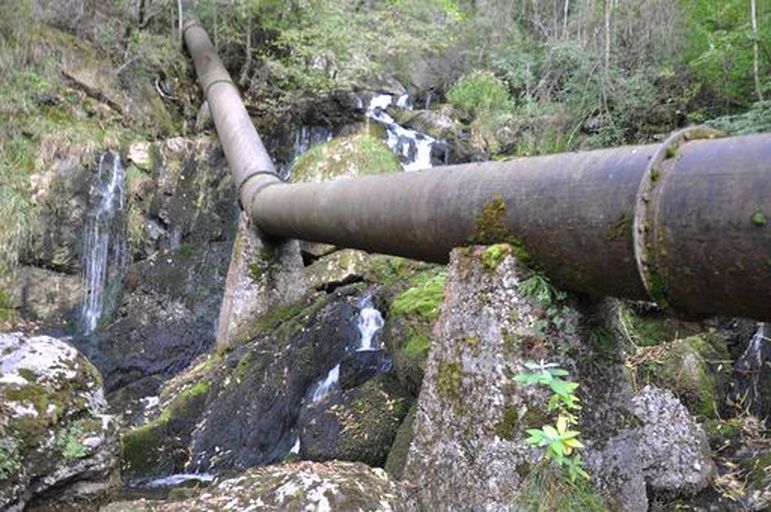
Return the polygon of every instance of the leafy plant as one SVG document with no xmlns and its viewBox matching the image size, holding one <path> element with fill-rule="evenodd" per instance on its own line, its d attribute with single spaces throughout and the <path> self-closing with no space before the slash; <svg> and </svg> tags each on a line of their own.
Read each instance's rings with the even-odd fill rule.
<svg viewBox="0 0 771 512">
<path fill-rule="evenodd" d="M 547 404 L 548 412 L 556 412 L 555 424 L 547 424 L 539 428 L 528 429 L 526 442 L 530 445 L 545 449 L 544 456 L 545 460 L 552 461 L 559 467 L 566 471 L 571 481 L 579 479 L 588 479 L 589 475 L 583 468 L 584 463 L 580 455 L 575 451 L 585 448 L 579 439 L 580 431 L 570 428 L 578 423 L 578 419 L 575 413 L 581 409 L 580 400 L 575 393 L 580 384 L 562 379 L 570 373 L 552 363 L 528 361 L 525 365 L 529 372 L 518 374 L 515 378 L 516 382 L 527 386 L 538 385 L 549 388 L 552 393 Z"/>
</svg>

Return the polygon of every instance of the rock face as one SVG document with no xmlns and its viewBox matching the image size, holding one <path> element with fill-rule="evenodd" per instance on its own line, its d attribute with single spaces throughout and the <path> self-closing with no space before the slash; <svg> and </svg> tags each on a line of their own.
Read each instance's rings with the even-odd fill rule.
<svg viewBox="0 0 771 512">
<path fill-rule="evenodd" d="M 715 472 L 707 439 L 703 430 L 689 415 L 686 409 L 670 392 L 647 386 L 632 399 L 631 408 L 632 413 L 643 422 L 637 446 L 637 450 L 643 469 L 643 474 L 651 491 L 659 495 L 693 495 L 704 488 Z"/>
<path fill-rule="evenodd" d="M 579 395 L 584 402 L 577 429 L 587 447 L 584 454 L 593 489 L 583 490 L 595 495 L 612 510 L 646 511 L 652 498 L 663 504 L 677 497 L 691 497 L 706 487 L 716 471 L 704 432 L 674 394 L 649 386 L 638 390 L 622 364 L 624 349 L 607 313 L 610 304 L 585 304 L 553 289 L 545 280 L 519 264 L 504 245 L 485 248 L 456 249 L 451 256 L 444 302 L 436 325 L 415 418 L 414 436 L 408 452 L 404 478 L 417 485 L 421 504 L 426 508 L 449 509 L 464 507 L 476 510 L 505 510 L 513 505 L 530 503 L 532 485 L 545 470 L 540 450 L 531 448 L 524 442 L 525 431 L 554 421 L 546 407 L 548 395 L 542 388 L 520 385 L 513 378 L 524 371 L 527 360 L 555 363 L 570 372 L 570 379 L 580 383 Z M 574 487 L 565 492 L 579 492 Z"/>
<path fill-rule="evenodd" d="M 291 240 L 271 243 L 258 233 L 246 214 L 242 212 L 235 241 L 218 321 L 217 344 L 218 350 L 223 350 L 249 337 L 250 326 L 272 309 L 280 308 L 298 302 L 306 293 L 305 279 L 298 241 Z"/>
<path fill-rule="evenodd" d="M 26 505 L 46 507 L 57 510 L 79 510 L 102 499 L 117 484 L 118 454 L 119 449 L 116 421 L 106 414 L 106 406 L 99 373 L 75 348 L 61 341 L 46 336 L 28 337 L 15 333 L 0 335 L 0 509 L 13 511 L 22 510 Z"/>
<path fill-rule="evenodd" d="M 27 265 L 18 276 L 14 300 L 25 319 L 39 319 L 41 332 L 76 334 L 72 342 L 94 362 L 104 375 L 107 393 L 119 400 L 115 410 L 131 409 L 138 397 L 157 394 L 159 383 L 188 366 L 191 361 L 214 346 L 216 324 L 238 216 L 234 190 L 220 145 L 209 136 L 192 139 L 174 138 L 152 143 L 138 142 L 131 145 L 123 158 L 125 199 L 123 229 L 111 237 L 127 248 L 125 271 L 107 280 L 114 303 L 105 306 L 94 335 L 80 336 L 76 328 L 80 307 L 89 293 L 82 276 L 86 260 L 83 242 L 90 212 L 94 207 L 97 159 L 92 150 L 60 149 L 62 155 L 34 180 L 34 192 L 41 214 L 32 249 L 23 262 Z"/>
<path fill-rule="evenodd" d="M 142 500 L 134 502 L 115 503 L 103 508 L 101 512 L 180 511 L 233 510 L 268 511 L 282 510 L 299 512 L 309 510 L 345 512 L 354 510 L 408 512 L 419 510 L 409 488 L 404 485 L 389 479 L 383 470 L 371 468 L 363 464 L 339 462 L 322 464 L 304 462 L 253 469 L 234 478 L 222 481 L 199 496 L 182 501 L 162 503 Z"/>
</svg>

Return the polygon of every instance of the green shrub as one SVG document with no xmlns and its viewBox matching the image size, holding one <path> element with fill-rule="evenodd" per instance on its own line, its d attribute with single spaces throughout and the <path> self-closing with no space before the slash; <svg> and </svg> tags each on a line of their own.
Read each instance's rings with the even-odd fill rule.
<svg viewBox="0 0 771 512">
<path fill-rule="evenodd" d="M 488 71 L 475 71 L 460 78 L 447 92 L 447 99 L 452 105 L 471 117 L 490 116 L 496 113 L 503 113 L 510 112 L 513 108 L 513 103 L 509 96 L 508 90 L 504 82 Z"/>
</svg>

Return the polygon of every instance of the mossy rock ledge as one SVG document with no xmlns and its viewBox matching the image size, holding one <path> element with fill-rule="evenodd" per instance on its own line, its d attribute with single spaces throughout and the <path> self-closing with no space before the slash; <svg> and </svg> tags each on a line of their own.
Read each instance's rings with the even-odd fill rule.
<svg viewBox="0 0 771 512">
<path fill-rule="evenodd" d="M 21 510 L 26 507 L 48 510 L 82 510 L 94 506 L 105 497 L 117 483 L 118 456 L 117 425 L 112 416 L 107 415 L 101 379 L 97 370 L 74 348 L 62 341 L 46 336 L 26 337 L 19 333 L 0 334 L 0 510 Z"/>
</svg>

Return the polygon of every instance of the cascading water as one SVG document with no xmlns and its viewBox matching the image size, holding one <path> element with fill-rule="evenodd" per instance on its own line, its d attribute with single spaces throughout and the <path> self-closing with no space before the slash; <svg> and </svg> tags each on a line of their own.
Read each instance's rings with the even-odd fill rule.
<svg viewBox="0 0 771 512">
<path fill-rule="evenodd" d="M 312 402 L 315 403 L 320 401 L 329 395 L 332 390 L 337 386 L 339 380 L 340 368 L 340 364 L 338 364 L 333 368 L 332 368 L 324 379 L 317 384 L 312 394 Z"/>
<path fill-rule="evenodd" d="M 438 141 L 427 135 L 398 125 L 394 119 L 386 113 L 386 109 L 393 104 L 401 108 L 410 108 L 410 100 L 408 95 L 402 95 L 395 99 L 393 95 L 382 94 L 372 98 L 366 110 L 365 115 L 383 125 L 386 129 L 388 138 L 387 143 L 391 150 L 395 152 L 399 158 L 405 171 L 425 169 L 432 167 L 431 153 L 433 144 Z"/>
<path fill-rule="evenodd" d="M 374 341 L 377 334 L 384 327 L 384 320 L 380 311 L 375 308 L 371 295 L 367 294 L 361 299 L 357 305 L 359 311 L 357 325 L 360 334 L 359 343 L 355 350 L 358 352 L 363 351 L 375 351 L 381 349 L 375 346 Z M 325 378 L 316 383 L 311 394 L 311 403 L 319 402 L 331 394 L 338 386 L 340 375 L 341 364 L 339 363 L 329 371 Z"/>
<path fill-rule="evenodd" d="M 86 335 L 94 331 L 107 306 L 109 297 L 108 286 L 113 277 L 117 277 L 126 265 L 126 242 L 121 230 L 124 222 L 125 194 L 124 185 L 125 177 L 119 154 L 109 151 L 101 156 L 98 167 L 97 182 L 92 192 L 97 204 L 90 212 L 84 241 L 83 260 L 83 278 L 87 295 L 82 305 L 80 318 L 81 328 Z"/>
<path fill-rule="evenodd" d="M 371 295 L 366 295 L 359 304 L 359 308 L 358 329 L 361 335 L 360 343 L 357 351 L 375 350 L 380 348 L 373 346 L 373 340 L 375 336 L 384 326 L 384 320 L 382 314 L 374 306 Z"/>
</svg>

